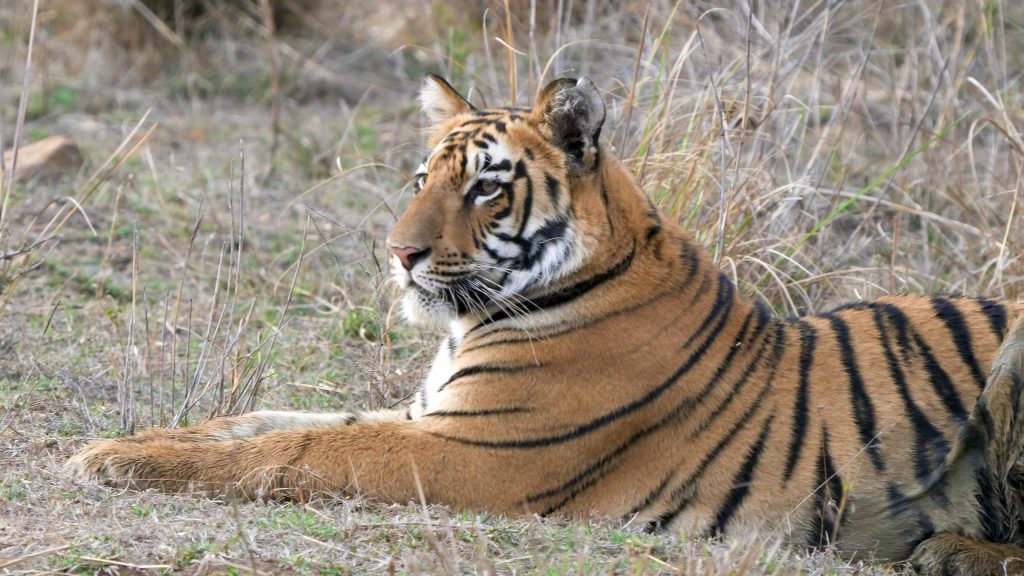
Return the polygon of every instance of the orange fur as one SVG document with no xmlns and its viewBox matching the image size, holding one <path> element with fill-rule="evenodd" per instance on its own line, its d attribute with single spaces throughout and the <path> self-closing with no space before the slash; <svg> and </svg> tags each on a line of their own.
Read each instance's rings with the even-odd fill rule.
<svg viewBox="0 0 1024 576">
<path fill-rule="evenodd" d="M 953 532 L 966 539 L 1012 542 L 1018 537 L 1013 498 L 997 495 L 1018 455 L 1016 425 L 1017 380 L 1022 331 L 1000 352 L 1005 370 L 985 390 L 1001 408 L 976 401 L 1019 304 L 970 298 L 893 296 L 805 318 L 774 318 L 766 306 L 744 299 L 682 227 L 657 212 L 610 150 L 597 145 L 604 110 L 590 81 L 555 81 L 531 110 L 475 110 L 441 79 L 428 79 L 424 99 L 432 120 L 431 155 L 420 176 L 421 189 L 389 236 L 397 278 L 407 291 L 407 311 L 414 321 L 447 321 L 450 330 L 423 390 L 408 414 L 370 415 L 352 424 L 253 415 L 218 420 L 184 431 L 149 431 L 129 440 L 92 442 L 69 462 L 78 474 L 116 484 L 176 490 L 190 486 L 251 497 L 306 497 L 314 493 L 363 493 L 389 502 L 416 500 L 418 481 L 429 501 L 506 513 L 633 516 L 635 523 L 684 529 L 690 534 L 776 535 L 798 545 L 836 544 L 842 551 L 884 559 L 907 559 L 918 542 L 931 542 L 929 550 L 953 549 L 930 536 Z M 526 288 L 503 293 L 515 281 Z"/>
</svg>

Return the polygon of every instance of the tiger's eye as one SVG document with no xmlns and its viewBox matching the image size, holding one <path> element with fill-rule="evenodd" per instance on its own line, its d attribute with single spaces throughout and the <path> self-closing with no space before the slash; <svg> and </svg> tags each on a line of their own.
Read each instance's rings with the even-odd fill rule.
<svg viewBox="0 0 1024 576">
<path fill-rule="evenodd" d="M 498 188 L 498 183 L 493 180 L 483 180 L 480 185 L 482 190 L 485 195 L 493 194 Z"/>
</svg>

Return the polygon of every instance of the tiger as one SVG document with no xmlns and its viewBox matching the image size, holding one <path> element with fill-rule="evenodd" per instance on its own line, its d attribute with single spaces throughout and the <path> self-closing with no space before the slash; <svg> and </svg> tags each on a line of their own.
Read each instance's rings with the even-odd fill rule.
<svg viewBox="0 0 1024 576">
<path fill-rule="evenodd" d="M 68 460 L 68 469 L 77 477 L 123 487 L 218 494 L 251 499 L 306 499 L 320 495 L 361 495 L 399 504 L 415 500 L 495 513 L 587 518 L 596 515 L 628 519 L 629 525 L 702 537 L 773 537 L 797 547 L 830 547 L 842 554 L 888 562 L 911 561 L 923 574 L 980 574 L 1024 569 L 1020 502 L 1024 347 L 1022 304 L 1003 299 L 934 295 L 887 296 L 801 317 L 781 317 L 766 302 L 746 297 L 681 223 L 659 211 L 601 135 L 606 115 L 605 99 L 591 79 L 557 78 L 539 91 L 532 107 L 477 108 L 441 77 L 427 76 L 420 91 L 430 152 L 414 175 L 412 199 L 387 236 L 389 257 L 404 316 L 413 324 L 446 330 L 428 373 L 409 407 L 391 411 L 325 414 L 265 411 L 214 419 L 194 427 L 145 430 L 132 437 L 92 441 Z"/>
</svg>

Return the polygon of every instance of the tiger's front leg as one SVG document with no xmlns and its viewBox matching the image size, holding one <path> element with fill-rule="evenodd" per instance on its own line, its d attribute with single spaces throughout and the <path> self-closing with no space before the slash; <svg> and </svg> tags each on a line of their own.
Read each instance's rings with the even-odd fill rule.
<svg viewBox="0 0 1024 576">
<path fill-rule="evenodd" d="M 519 452 L 511 453 L 454 443 L 417 420 L 365 422 L 342 426 L 276 431 L 248 438 L 221 440 L 211 438 L 182 440 L 155 437 L 146 441 L 111 440 L 92 442 L 68 462 L 78 476 L 117 486 L 172 491 L 194 489 L 211 494 L 224 494 L 251 499 L 266 498 L 306 499 L 312 496 L 362 493 L 379 500 L 404 503 L 418 498 L 419 485 L 429 501 L 464 507 L 486 508 L 494 512 L 526 511 L 522 503 L 538 479 L 530 477 L 528 470 L 536 469 L 538 458 Z"/>
<path fill-rule="evenodd" d="M 310 413 L 283 411 L 257 411 L 240 415 L 216 417 L 198 425 L 169 429 L 156 427 L 147 429 L 125 440 L 135 442 L 144 442 L 154 440 L 200 441 L 205 440 L 223 440 L 247 438 L 274 431 L 345 425 L 368 419 L 368 415 L 377 413 L 358 414 L 346 412 L 332 413 Z"/>
</svg>

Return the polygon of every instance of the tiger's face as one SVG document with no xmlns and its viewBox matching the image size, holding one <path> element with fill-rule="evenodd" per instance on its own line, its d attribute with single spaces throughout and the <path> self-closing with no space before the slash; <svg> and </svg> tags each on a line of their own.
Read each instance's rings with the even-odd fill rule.
<svg viewBox="0 0 1024 576">
<path fill-rule="evenodd" d="M 394 279 L 404 291 L 403 311 L 416 324 L 437 325 L 468 314 L 482 318 L 497 309 L 515 310 L 525 298 L 575 271 L 587 257 L 573 209 L 571 183 L 588 156 L 596 154 L 596 136 L 604 117 L 604 106 L 590 80 L 558 80 L 546 88 L 534 109 L 475 109 L 444 80 L 431 76 L 424 83 L 421 100 L 431 126 L 430 152 L 415 174 L 413 201 L 388 235 Z M 597 128 L 567 124 L 564 107 L 568 106 L 575 119 L 588 115 Z M 594 98 L 600 104 L 599 119 L 594 108 Z"/>
</svg>

